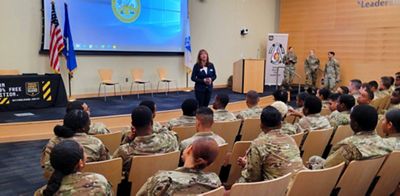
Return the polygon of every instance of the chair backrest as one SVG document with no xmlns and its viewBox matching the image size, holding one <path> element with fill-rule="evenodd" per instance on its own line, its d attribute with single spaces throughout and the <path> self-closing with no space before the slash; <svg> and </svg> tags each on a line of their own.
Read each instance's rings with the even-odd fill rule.
<svg viewBox="0 0 400 196">
<path fill-rule="evenodd" d="M 400 161 L 400 151 L 394 151 L 390 154 L 389 154 L 379 171 L 377 175 L 377 177 L 379 177 L 378 181 L 373 190 L 371 194 L 373 196 L 389 195 L 395 191 L 400 181 L 400 169 L 399 165 Z"/>
<path fill-rule="evenodd" d="M 332 139 L 330 143 L 331 145 L 335 145 L 335 144 L 344 139 L 353 135 L 354 135 L 354 133 L 351 128 L 350 125 L 341 125 L 339 126 L 338 126 L 334 134 L 333 135 Z"/>
<path fill-rule="evenodd" d="M 322 108 L 321 112 L 320 113 L 321 116 L 328 116 L 332 113 L 331 112 L 329 108 Z"/>
<path fill-rule="evenodd" d="M 329 141 L 333 131 L 333 127 L 328 129 L 318 130 L 309 131 L 309 132 L 302 147 L 303 155 L 302 154 L 303 162 L 307 162 L 310 157 L 314 155 L 322 156 L 323 153 Z"/>
<path fill-rule="evenodd" d="M 140 189 L 142 185 L 146 182 L 148 178 L 152 176 L 161 170 L 173 170 L 177 168 L 179 163 L 180 152 L 178 151 L 168 153 L 142 156 L 133 156 L 131 164 L 131 168 L 129 174 L 128 181 L 132 183 L 131 191 L 131 195 L 135 195 Z"/>
<path fill-rule="evenodd" d="M 131 72 L 131 76 L 134 82 L 135 81 L 141 81 L 143 80 L 144 70 L 140 68 L 134 68 L 136 69 L 132 69 Z"/>
<path fill-rule="evenodd" d="M 288 196 L 301 195 L 330 195 L 336 184 L 344 167 L 346 166 L 344 162 L 340 164 L 326 169 L 314 170 L 303 170 L 298 172 L 295 176 L 293 180 L 292 186 L 288 189 Z"/>
<path fill-rule="evenodd" d="M 0 75 L 20 75 L 20 71 L 16 69 L 1 69 L 0 71 Z"/>
<path fill-rule="evenodd" d="M 203 193 L 196 196 L 223 196 L 225 191 L 224 187 L 222 186 L 218 188 L 205 193 Z"/>
<path fill-rule="evenodd" d="M 246 152 L 249 148 L 251 144 L 251 142 L 249 141 L 239 141 L 234 144 L 232 154 L 230 158 L 230 162 L 231 166 L 228 179 L 227 182 L 228 185 L 230 185 L 234 184 L 237 179 L 239 178 L 241 173 L 242 167 L 237 164 L 237 161 L 239 157 L 241 157 L 245 156 Z"/>
<path fill-rule="evenodd" d="M 158 75 L 160 80 L 164 80 L 167 79 L 167 74 L 168 74 L 166 69 L 164 68 L 159 68 L 157 69 Z"/>
<path fill-rule="evenodd" d="M 122 160 L 121 158 L 117 158 L 115 159 L 107 160 L 103 161 L 86 163 L 85 167 L 83 168 L 83 172 L 91 172 L 101 174 L 111 183 L 113 191 L 116 196 L 117 192 L 117 188 L 122 179 Z"/>
<path fill-rule="evenodd" d="M 220 136 L 228 143 L 228 148 L 227 146 L 228 151 L 231 151 L 233 146 L 233 144 L 238 133 L 241 125 L 241 121 L 239 120 L 235 120 L 237 121 L 225 122 L 215 122 L 212 127 L 212 131 L 216 134 Z"/>
<path fill-rule="evenodd" d="M 285 195 L 288 186 L 291 179 L 292 173 L 289 173 L 285 175 L 275 179 L 266 181 L 251 183 L 237 183 L 233 185 L 230 191 L 230 196 L 256 195 L 268 195 L 281 196 Z"/>
<path fill-rule="evenodd" d="M 296 116 L 290 115 L 288 116 L 286 116 L 284 120 L 286 122 L 291 124 L 295 123 L 295 122 L 297 118 Z"/>
<path fill-rule="evenodd" d="M 339 189 L 338 195 L 365 195 L 371 183 L 385 159 L 385 156 L 379 158 L 359 161 L 354 161 L 350 162 L 348 166 L 345 170 L 339 181 L 336 186 L 336 189 Z"/>
<path fill-rule="evenodd" d="M 106 146 L 110 153 L 112 153 L 116 151 L 120 145 L 121 144 L 122 132 L 112 132 L 114 133 L 106 134 L 98 134 L 93 136 L 96 137 L 101 140 L 104 145 Z"/>
<path fill-rule="evenodd" d="M 219 151 L 217 156 L 214 162 L 206 168 L 203 170 L 206 172 L 213 172 L 219 175 L 220 171 L 221 168 L 224 163 L 225 158 L 227 153 L 228 148 L 228 144 L 224 144 L 220 146 L 219 147 Z"/>
<path fill-rule="evenodd" d="M 378 121 L 377 125 L 375 129 L 376 133 L 380 136 L 382 137 L 386 137 L 386 135 L 383 131 L 382 124 L 384 118 L 380 118 Z"/>
<path fill-rule="evenodd" d="M 298 147 L 300 147 L 301 141 L 302 141 L 304 136 L 304 132 L 302 132 L 292 135 L 290 135 L 295 141 Z"/>
<path fill-rule="evenodd" d="M 182 141 L 193 136 L 196 132 L 196 127 L 192 126 L 175 126 L 177 127 L 173 127 L 172 130 L 177 133 L 179 141 Z"/>
<path fill-rule="evenodd" d="M 113 71 L 110 69 L 99 69 L 98 71 L 101 81 L 104 82 L 112 81 L 112 77 Z"/>
<path fill-rule="evenodd" d="M 242 138 L 241 136 L 241 141 L 251 141 L 255 139 L 261 132 L 260 123 L 261 123 L 260 119 L 245 119 L 243 122 L 243 123 L 240 133 L 241 131 Z"/>
<path fill-rule="evenodd" d="M 121 133 L 128 131 L 132 130 L 131 129 L 131 127 L 129 126 L 118 126 L 114 127 L 111 127 L 107 128 L 111 133 L 118 132 L 123 132 Z"/>
</svg>

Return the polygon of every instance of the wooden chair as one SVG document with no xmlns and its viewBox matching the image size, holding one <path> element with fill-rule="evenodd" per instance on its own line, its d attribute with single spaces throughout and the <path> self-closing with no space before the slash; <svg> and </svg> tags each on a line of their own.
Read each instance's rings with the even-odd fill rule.
<svg viewBox="0 0 400 196">
<path fill-rule="evenodd" d="M 333 130 L 333 128 L 328 128 L 330 129 L 308 131 L 309 132 L 302 147 L 303 155 L 302 153 L 303 163 L 307 162 L 310 157 L 314 155 L 322 156 L 323 153 L 331 137 Z"/>
<path fill-rule="evenodd" d="M 114 127 L 107 128 L 111 133 L 118 132 L 122 132 L 122 133 L 127 131 L 131 131 L 131 127 L 129 126 L 118 126 Z"/>
<path fill-rule="evenodd" d="M 335 190 L 334 190 L 337 195 L 345 195 L 343 196 L 352 195 L 365 195 L 371 183 L 385 159 L 385 156 L 379 158 L 367 160 L 355 161 L 350 162 L 348 166 L 344 172 L 336 186 Z"/>
<path fill-rule="evenodd" d="M 373 196 L 389 195 L 393 193 L 396 189 L 398 186 L 400 182 L 400 169 L 399 165 L 400 161 L 400 151 L 393 151 L 386 159 L 379 171 L 377 175 L 378 180 L 371 194 Z"/>
<path fill-rule="evenodd" d="M 302 132 L 292 135 L 291 136 L 295 141 L 298 147 L 300 147 L 302 141 L 304 136 L 304 132 Z"/>
<path fill-rule="evenodd" d="M 228 185 L 231 185 L 235 183 L 238 178 L 239 178 L 241 173 L 242 167 L 237 164 L 237 161 L 239 157 L 241 157 L 245 156 L 246 152 L 249 148 L 251 144 L 251 142 L 249 141 L 239 141 L 234 144 L 232 154 L 230 158 L 230 162 L 231 166 L 228 179 L 227 182 Z"/>
<path fill-rule="evenodd" d="M 177 127 L 173 127 L 172 130 L 177 133 L 179 141 L 182 141 L 193 136 L 196 132 L 196 127 L 192 126 L 175 126 Z"/>
<path fill-rule="evenodd" d="M 121 96 L 121 100 L 123 100 L 122 94 L 122 90 L 121 85 L 117 82 L 113 81 L 112 78 L 113 71 L 110 69 L 99 69 L 98 71 L 100 78 L 101 81 L 99 85 L 98 95 L 100 98 L 100 94 L 101 86 L 104 86 L 104 96 L 105 102 L 107 97 L 106 88 L 108 86 L 113 86 L 114 88 L 114 96 L 116 96 L 116 85 L 119 85 Z"/>
<path fill-rule="evenodd" d="M 260 122 L 261 124 L 260 119 L 245 119 L 243 122 L 243 124 L 240 132 L 242 136 L 241 139 L 241 141 L 251 141 L 255 139 L 261 133 Z"/>
<path fill-rule="evenodd" d="M 106 134 L 102 134 L 94 135 L 94 137 L 96 137 L 102 141 L 102 142 L 106 147 L 109 151 L 111 153 L 115 152 L 118 148 L 120 145 L 122 136 L 122 132 L 112 132 L 114 133 Z"/>
<path fill-rule="evenodd" d="M 375 129 L 376 133 L 380 136 L 382 137 L 386 137 L 388 135 L 383 132 L 382 123 L 384 118 L 382 116 L 378 121 L 377 125 Z"/>
<path fill-rule="evenodd" d="M 271 180 L 259 182 L 249 183 L 237 183 L 233 185 L 230 191 L 230 196 L 256 195 L 265 195 L 284 196 L 287 190 L 287 188 L 291 179 L 292 173 L 289 173 L 281 177 Z"/>
<path fill-rule="evenodd" d="M 169 78 L 168 77 L 168 73 L 166 69 L 164 68 L 158 68 L 157 71 L 158 72 L 159 80 L 157 86 L 157 94 L 159 91 L 159 87 L 160 83 L 165 83 L 167 88 L 167 89 L 165 93 L 167 96 L 170 88 L 170 83 L 174 82 L 174 80 L 173 80 Z M 178 91 L 178 89 L 177 82 L 175 82 L 176 86 L 177 94 L 179 94 Z"/>
<path fill-rule="evenodd" d="M 149 80 L 145 80 L 143 79 L 144 71 L 145 70 L 141 69 L 138 68 L 136 69 L 131 70 L 131 74 L 132 80 L 130 90 L 130 94 L 132 94 L 132 90 L 135 83 L 137 86 L 137 91 L 138 89 L 137 96 L 138 100 L 140 98 L 139 87 L 141 85 L 143 85 L 143 92 L 145 95 L 146 91 L 146 84 L 149 84 L 151 90 L 153 88 L 151 82 Z M 153 92 L 151 92 L 152 97 L 153 96 Z"/>
<path fill-rule="evenodd" d="M 330 143 L 332 145 L 334 145 L 340 141 L 344 139 L 353 135 L 354 135 L 354 133 L 351 128 L 350 125 L 339 125 L 334 134 Z"/>
<path fill-rule="evenodd" d="M 217 156 L 214 162 L 206 168 L 203 170 L 206 172 L 213 172 L 219 175 L 221 167 L 223 166 L 224 162 L 227 152 L 228 148 L 228 144 L 224 144 L 220 146 L 219 147 L 219 151 Z"/>
<path fill-rule="evenodd" d="M 196 195 L 198 196 L 223 196 L 225 191 L 224 187 L 222 186 L 218 188 L 211 191 L 204 193 Z"/>
<path fill-rule="evenodd" d="M 317 170 L 303 170 L 298 172 L 295 176 L 293 180 L 292 186 L 288 190 L 287 196 L 293 196 L 298 195 L 302 196 L 313 195 L 330 195 L 336 184 L 345 166 L 344 162 L 336 166 L 325 169 Z"/>
<path fill-rule="evenodd" d="M 91 172 L 101 174 L 111 183 L 114 194 L 116 195 L 117 193 L 118 184 L 121 182 L 122 178 L 122 160 L 121 158 L 118 158 L 114 159 L 103 161 L 86 163 L 85 167 L 83 168 L 83 172 Z"/>
<path fill-rule="evenodd" d="M 16 69 L 1 69 L 0 71 L 0 75 L 20 75 L 20 71 Z"/>
<path fill-rule="evenodd" d="M 329 116 L 331 114 L 331 110 L 330 112 L 329 108 L 322 108 L 321 112 L 320 113 L 321 116 Z"/>
<path fill-rule="evenodd" d="M 284 121 L 291 124 L 294 124 L 297 119 L 297 117 L 292 115 L 289 115 L 285 117 Z"/>
<path fill-rule="evenodd" d="M 212 131 L 216 134 L 220 136 L 228 143 L 228 148 L 227 146 L 228 151 L 231 151 L 237 134 L 239 131 L 241 125 L 241 121 L 239 120 L 235 120 L 237 121 L 225 122 L 215 122 L 212 127 Z"/>
<path fill-rule="evenodd" d="M 131 191 L 131 195 L 136 195 L 136 194 L 147 180 L 147 179 L 155 174 L 161 170 L 173 170 L 178 167 L 180 152 L 178 151 L 168 153 L 142 156 L 133 156 L 131 164 L 131 167 L 128 178 L 128 181 L 132 183 Z"/>
</svg>

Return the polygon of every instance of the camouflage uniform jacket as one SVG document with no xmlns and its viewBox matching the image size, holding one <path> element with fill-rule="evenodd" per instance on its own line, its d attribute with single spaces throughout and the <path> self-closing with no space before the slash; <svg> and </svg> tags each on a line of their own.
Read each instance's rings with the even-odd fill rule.
<svg viewBox="0 0 400 196">
<path fill-rule="evenodd" d="M 390 106 L 389 106 L 387 111 L 394 109 L 400 109 L 400 104 L 390 104 Z"/>
<path fill-rule="evenodd" d="M 309 55 L 306 59 L 304 63 L 304 70 L 307 72 L 316 72 L 318 69 L 320 65 L 320 60 L 314 55 Z"/>
<path fill-rule="evenodd" d="M 298 123 L 294 124 L 297 128 L 297 132 L 302 132 L 315 130 L 319 130 L 324 129 L 331 128 L 331 126 L 328 119 L 326 117 L 322 116 L 319 114 L 314 114 L 306 116 L 305 116 L 300 119 Z"/>
<path fill-rule="evenodd" d="M 342 125 L 346 125 L 350 124 L 350 111 L 347 111 L 339 112 L 336 110 L 333 112 L 332 112 L 328 118 L 331 125 L 333 127 L 336 129 L 338 126 Z"/>
<path fill-rule="evenodd" d="M 392 146 L 393 150 L 400 150 L 400 133 L 395 133 L 397 134 L 392 134 L 388 136 L 388 137 L 384 139 L 388 144 Z"/>
<path fill-rule="evenodd" d="M 377 99 L 384 98 L 391 95 L 391 93 L 389 89 L 385 90 L 377 91 L 376 90 L 374 99 Z"/>
<path fill-rule="evenodd" d="M 281 133 L 279 129 L 275 129 L 255 139 L 246 153 L 247 163 L 242 172 L 238 182 L 253 182 L 271 180 L 287 174 L 294 171 L 300 170 L 304 168 L 299 149 L 292 137 Z"/>
<path fill-rule="evenodd" d="M 261 112 L 262 114 L 262 108 L 258 106 L 255 106 L 251 108 L 248 108 L 240 112 L 237 116 L 238 119 L 242 119 L 243 120 L 249 118 L 260 118 Z"/>
<path fill-rule="evenodd" d="M 161 171 L 157 172 L 154 176 L 150 177 L 137 193 L 138 196 L 151 196 L 158 195 L 162 196 L 183 195 L 195 195 L 213 190 L 221 186 L 221 182 L 218 176 L 214 173 L 206 173 L 200 170 L 191 169 L 182 167 L 172 171 Z"/>
<path fill-rule="evenodd" d="M 193 136 L 182 141 L 180 145 L 180 149 L 181 151 L 183 150 L 190 145 L 197 139 L 201 138 L 202 137 L 209 137 L 215 140 L 219 146 L 225 144 L 226 144 L 226 142 L 223 138 L 216 134 L 210 131 L 211 132 L 198 132 L 194 135 Z"/>
<path fill-rule="evenodd" d="M 237 120 L 236 116 L 232 113 L 225 109 L 219 109 L 214 112 L 214 121 L 217 122 L 224 122 L 233 121 Z"/>
<path fill-rule="evenodd" d="M 122 129 L 122 134 L 121 145 L 128 143 L 129 143 L 133 140 L 132 133 L 131 129 L 127 127 L 127 129 L 123 130 Z M 158 133 L 158 132 L 162 131 L 163 126 L 162 125 L 160 122 L 154 121 L 153 124 L 153 131 L 154 133 Z"/>
<path fill-rule="evenodd" d="M 295 65 L 297 62 L 297 55 L 293 52 L 289 52 L 283 56 L 282 60 L 286 67 L 287 66 L 295 66 Z"/>
<path fill-rule="evenodd" d="M 113 154 L 113 158 L 121 157 L 123 161 L 123 171 L 127 173 L 129 172 L 131 165 L 131 160 L 134 155 L 148 155 L 162 153 L 166 153 L 175 151 L 179 150 L 179 145 L 175 133 L 164 128 L 160 132 L 145 136 L 136 136 L 132 142 L 125 144 L 121 145 Z"/>
<path fill-rule="evenodd" d="M 104 134 L 108 134 L 111 133 L 106 127 L 106 125 L 102 123 L 92 123 L 88 132 L 88 135 Z"/>
<path fill-rule="evenodd" d="M 330 61 L 329 59 L 325 66 L 324 72 L 325 78 L 327 77 L 335 79 L 337 81 L 341 80 L 340 79 L 340 66 L 338 60 L 337 60 L 334 58 L 333 57 Z"/>
<path fill-rule="evenodd" d="M 282 125 L 281 130 L 280 128 L 281 133 L 291 135 L 296 134 L 297 132 L 296 126 L 290 123 L 284 122 L 283 120 Z"/>
<path fill-rule="evenodd" d="M 183 115 L 183 116 L 176 118 L 170 120 L 167 124 L 168 129 L 172 130 L 172 127 L 179 126 L 194 126 L 196 122 L 196 117 L 194 116 L 189 116 Z"/>
</svg>

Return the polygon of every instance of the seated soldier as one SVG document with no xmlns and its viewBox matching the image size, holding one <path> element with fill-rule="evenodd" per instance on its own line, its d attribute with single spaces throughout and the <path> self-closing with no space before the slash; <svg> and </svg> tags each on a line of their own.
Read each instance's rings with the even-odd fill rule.
<svg viewBox="0 0 400 196">
<path fill-rule="evenodd" d="M 168 129 L 172 130 L 173 127 L 178 126 L 194 126 L 196 121 L 196 111 L 198 108 L 198 102 L 194 99 L 186 99 L 181 105 L 181 110 L 182 108 L 183 115 L 177 118 L 171 119 L 167 124 Z"/>
<path fill-rule="evenodd" d="M 349 94 L 349 88 L 346 86 L 341 86 L 337 88 L 336 93 L 341 94 Z"/>
<path fill-rule="evenodd" d="M 314 130 L 319 130 L 324 129 L 331 128 L 329 121 L 325 116 L 321 116 L 320 114 L 322 107 L 322 103 L 320 99 L 315 96 L 311 96 L 307 97 L 304 104 L 303 113 L 297 112 L 293 110 L 290 110 L 291 114 L 300 118 L 299 122 L 295 124 L 298 133 L 299 132 L 306 132 Z"/>
<path fill-rule="evenodd" d="M 379 87 L 378 81 L 377 83 L 374 79 L 373 81 L 368 82 L 368 84 L 371 90 L 374 94 L 374 98 L 378 97 L 377 96 L 377 94 Z"/>
<path fill-rule="evenodd" d="M 304 104 L 305 99 L 306 99 L 310 94 L 306 92 L 303 92 L 299 93 L 296 97 L 296 104 L 298 108 L 295 109 L 297 110 L 295 111 L 302 112 Z"/>
<path fill-rule="evenodd" d="M 111 132 L 106 128 L 106 125 L 100 122 L 93 122 L 95 123 L 91 123 L 90 128 L 87 134 L 91 135 L 102 134 L 107 134 Z M 69 102 L 66 107 L 66 113 L 67 113 L 72 110 L 82 110 L 88 113 L 88 114 L 90 118 L 90 109 L 88 105 L 84 102 L 78 101 L 72 101 L 74 102 Z"/>
<path fill-rule="evenodd" d="M 329 117 L 328 118 L 332 127 L 336 130 L 338 126 L 343 125 L 348 125 L 350 122 L 350 112 L 352 108 L 353 108 L 355 104 L 355 100 L 353 96 L 349 95 L 341 95 L 337 101 L 337 110 L 331 113 Z"/>
<path fill-rule="evenodd" d="M 187 147 L 193 143 L 196 139 L 206 137 L 212 138 L 219 144 L 217 145 L 222 145 L 226 143 L 226 142 L 223 138 L 216 134 L 212 132 L 211 128 L 214 122 L 213 117 L 213 112 L 210 108 L 204 107 L 200 107 L 196 112 L 196 129 L 197 133 L 191 137 L 186 139 L 181 142 L 180 146 L 180 150 L 182 151 Z"/>
<path fill-rule="evenodd" d="M 390 100 L 390 104 L 388 110 L 396 109 L 400 109 L 400 88 L 398 88 L 394 90 L 391 96 Z"/>
<path fill-rule="evenodd" d="M 296 143 L 292 137 L 286 134 L 282 134 L 280 130 L 282 121 L 281 116 L 278 110 L 271 106 L 268 106 L 263 109 L 261 116 L 261 128 L 264 134 L 252 141 L 250 148 L 246 151 L 246 156 L 238 158 L 238 164 L 243 167 L 240 179 L 239 177 L 238 182 L 254 182 L 271 180 L 295 171 L 303 169 L 303 163 L 301 158 L 299 149 L 296 144 Z"/>
<path fill-rule="evenodd" d="M 225 109 L 229 102 L 229 96 L 226 94 L 218 94 L 215 98 L 215 100 L 213 104 L 213 109 L 215 110 L 214 115 L 214 121 L 217 122 L 221 122 L 232 121 L 237 120 L 237 119 L 234 114 Z"/>
<path fill-rule="evenodd" d="M 292 135 L 298 133 L 295 131 L 297 131 L 295 126 L 293 124 L 285 122 L 284 120 L 288 112 L 288 108 L 286 104 L 280 101 L 275 101 L 275 102 L 271 104 L 271 106 L 278 110 L 281 113 L 282 119 L 280 132 L 284 134 Z M 263 132 L 262 133 L 263 135 Z"/>
<path fill-rule="evenodd" d="M 376 97 L 374 98 L 378 99 L 383 98 L 387 96 L 390 96 L 391 92 L 390 90 L 391 86 L 391 81 L 389 77 L 385 76 L 383 78 L 382 76 L 379 84 L 379 91 L 376 92 Z"/>
<path fill-rule="evenodd" d="M 360 93 L 359 97 L 356 100 L 358 105 L 367 105 L 371 103 L 374 98 L 374 94 L 370 89 L 369 85 L 367 84 L 363 84 L 359 91 Z"/>
<path fill-rule="evenodd" d="M 259 105 L 258 107 L 259 100 L 259 96 L 257 92 L 252 90 L 250 90 L 246 95 L 246 103 L 248 108 L 240 112 L 237 116 L 238 119 L 242 119 L 243 120 L 249 118 L 260 118 L 260 115 L 262 111 L 262 109 Z"/>
<path fill-rule="evenodd" d="M 359 91 L 362 85 L 362 84 L 361 80 L 357 79 L 352 79 L 354 80 L 351 80 L 348 89 L 349 87 L 349 91 L 350 95 L 354 96 L 355 99 L 358 100 L 356 99 L 360 96 L 360 92 Z"/>
<path fill-rule="evenodd" d="M 329 103 L 328 99 L 331 93 L 331 91 L 327 88 L 322 88 L 317 90 L 317 94 L 316 96 L 320 99 L 322 103 L 322 107 L 324 108 L 328 108 L 328 101 Z"/>
<path fill-rule="evenodd" d="M 132 111 L 131 118 L 131 122 L 132 126 L 131 128 L 134 138 L 131 142 L 122 145 L 113 153 L 113 158 L 121 157 L 123 161 L 123 171 L 127 176 L 130 169 L 132 157 L 135 155 L 147 155 L 161 153 L 166 153 L 175 151 L 179 150 L 179 146 L 176 135 L 172 132 L 165 128 L 161 128 L 156 134 L 153 130 L 153 115 L 151 111 L 148 107 L 144 106 L 138 106 Z"/>
<path fill-rule="evenodd" d="M 398 72 L 395 74 L 395 79 L 394 86 L 395 90 L 397 88 L 400 88 L 400 72 Z"/>
<path fill-rule="evenodd" d="M 353 160 L 359 160 L 372 159 L 378 157 L 384 156 L 391 152 L 394 149 L 389 145 L 374 131 L 376 127 L 378 119 L 378 113 L 374 107 L 367 105 L 359 105 L 354 107 L 350 115 L 351 120 L 350 123 L 352 130 L 356 134 L 344 139 L 333 146 L 329 155 L 326 160 L 325 160 L 318 156 L 310 157 L 308 167 L 311 169 L 317 169 L 328 168 L 339 164 L 343 162 L 349 163 Z"/>
<path fill-rule="evenodd" d="M 384 133 L 388 135 L 388 138 L 384 139 L 393 147 L 394 150 L 400 150 L 400 109 L 395 109 L 388 111 L 384 116 L 384 118 L 382 122 L 382 128 Z"/>
<path fill-rule="evenodd" d="M 390 93 L 394 91 L 396 87 L 395 86 L 395 78 L 392 76 L 388 76 L 390 80 L 390 85 L 391 85 L 389 89 Z"/>
<path fill-rule="evenodd" d="M 293 107 L 292 107 L 288 104 L 289 100 L 289 96 L 287 91 L 285 90 L 277 89 L 279 90 L 277 90 L 273 93 L 274 101 L 280 101 L 286 104 L 289 109 L 293 109 Z"/>
<path fill-rule="evenodd" d="M 337 101 L 339 97 L 341 94 L 338 93 L 334 93 L 330 95 L 328 99 L 328 107 L 331 112 L 333 112 L 337 110 Z"/>
<path fill-rule="evenodd" d="M 150 177 L 137 193 L 138 196 L 170 195 L 195 195 L 210 191 L 219 187 L 223 185 L 222 184 L 218 176 L 214 173 L 207 173 L 202 170 L 214 162 L 218 154 L 218 144 L 211 138 L 207 137 L 203 137 L 196 140 L 183 151 L 182 158 L 184 162 L 183 166 L 171 171 L 158 171 L 154 176 Z"/>
</svg>

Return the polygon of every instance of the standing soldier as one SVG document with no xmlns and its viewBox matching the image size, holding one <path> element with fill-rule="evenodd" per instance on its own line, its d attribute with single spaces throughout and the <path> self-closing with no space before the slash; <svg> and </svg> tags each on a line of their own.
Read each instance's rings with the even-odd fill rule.
<svg viewBox="0 0 400 196">
<path fill-rule="evenodd" d="M 317 74 L 320 64 L 320 60 L 315 56 L 314 50 L 310 50 L 310 54 L 309 55 L 306 59 L 304 64 L 304 68 L 306 76 L 306 86 L 309 87 L 316 88 Z"/>
<path fill-rule="evenodd" d="M 330 51 L 328 53 L 328 61 L 326 64 L 324 72 L 324 87 L 329 89 L 332 90 L 333 90 L 336 85 L 336 84 L 340 82 L 340 68 L 339 63 L 334 57 L 336 52 Z"/>
<path fill-rule="evenodd" d="M 282 60 L 285 65 L 284 75 L 283 86 L 288 87 L 292 84 L 295 73 L 295 65 L 297 62 L 297 57 L 292 46 L 288 48 L 288 53 L 283 56 L 283 60 Z"/>
</svg>

